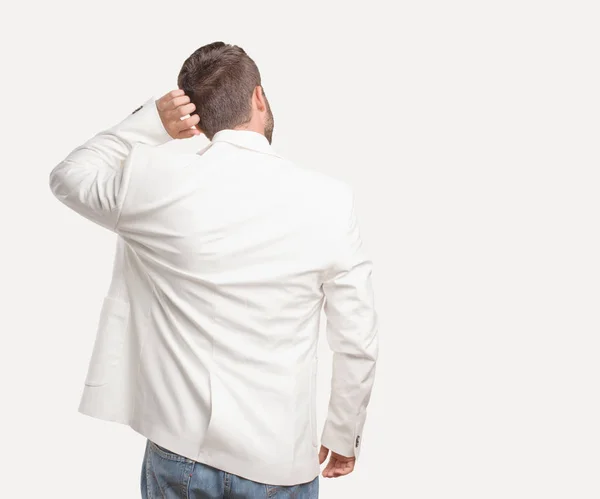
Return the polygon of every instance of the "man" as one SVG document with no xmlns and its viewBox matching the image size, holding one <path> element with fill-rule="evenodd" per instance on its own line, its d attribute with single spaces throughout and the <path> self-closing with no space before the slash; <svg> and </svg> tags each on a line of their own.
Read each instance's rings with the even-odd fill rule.
<svg viewBox="0 0 600 499">
<path fill-rule="evenodd" d="M 274 119 L 255 62 L 240 48 L 218 42 L 199 48 L 185 62 L 178 77 L 178 88 L 158 100 L 150 99 L 120 123 L 94 137 L 68 155 L 50 174 L 50 188 L 59 200 L 88 219 L 120 235 L 111 290 L 105 299 L 80 411 L 95 417 L 126 424 L 147 438 L 141 479 L 142 497 L 280 497 L 317 498 L 319 467 L 330 456 L 322 476 L 335 478 L 352 472 L 362 444 L 361 438 L 374 377 L 378 343 L 371 282 L 372 264 L 362 248 L 352 189 L 339 180 L 296 166 L 279 156 L 271 146 Z M 323 306 L 327 319 L 327 339 L 334 353 L 331 399 L 318 451 L 315 403 L 319 317 Z M 203 132 L 212 142 L 196 154 L 174 152 L 155 147 L 173 139 L 186 139 Z"/>
</svg>

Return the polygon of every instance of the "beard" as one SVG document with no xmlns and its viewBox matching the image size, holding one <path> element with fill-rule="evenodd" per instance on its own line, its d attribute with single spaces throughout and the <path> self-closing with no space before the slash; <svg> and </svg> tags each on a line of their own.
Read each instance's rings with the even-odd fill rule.
<svg viewBox="0 0 600 499">
<path fill-rule="evenodd" d="M 265 96 L 267 111 L 267 115 L 265 123 L 265 127 L 264 134 L 270 145 L 272 142 L 272 136 L 274 128 L 274 120 L 270 105 L 268 101 Z"/>
</svg>

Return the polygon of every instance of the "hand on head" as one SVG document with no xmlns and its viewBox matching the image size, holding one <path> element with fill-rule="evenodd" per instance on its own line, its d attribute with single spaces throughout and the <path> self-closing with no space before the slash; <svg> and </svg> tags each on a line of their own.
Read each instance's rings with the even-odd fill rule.
<svg viewBox="0 0 600 499">
<path fill-rule="evenodd" d="M 202 132 L 197 126 L 200 120 L 198 114 L 193 114 L 196 108 L 195 104 L 191 103 L 189 98 L 182 89 L 177 89 L 169 92 L 155 102 L 164 128 L 173 139 L 183 139 L 193 137 L 201 134 Z M 186 115 L 191 115 L 187 118 L 181 119 Z"/>
</svg>

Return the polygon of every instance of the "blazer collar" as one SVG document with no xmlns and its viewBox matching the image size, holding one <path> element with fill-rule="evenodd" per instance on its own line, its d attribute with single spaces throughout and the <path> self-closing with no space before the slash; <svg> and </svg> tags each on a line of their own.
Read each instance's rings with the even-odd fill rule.
<svg viewBox="0 0 600 499">
<path fill-rule="evenodd" d="M 225 142 L 244 148 L 271 155 L 278 157 L 280 157 L 273 149 L 264 135 L 253 131 L 245 130 L 224 129 L 215 134 L 210 144 L 205 148 L 198 152 L 198 155 L 202 153 L 212 145 L 218 142 Z"/>
</svg>

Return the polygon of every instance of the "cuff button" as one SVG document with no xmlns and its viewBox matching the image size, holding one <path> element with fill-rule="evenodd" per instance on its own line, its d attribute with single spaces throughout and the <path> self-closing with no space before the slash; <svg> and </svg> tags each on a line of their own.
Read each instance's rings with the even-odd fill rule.
<svg viewBox="0 0 600 499">
<path fill-rule="evenodd" d="M 358 448 L 360 443 L 360 436 L 357 436 L 356 438 L 355 447 Z"/>
<path fill-rule="evenodd" d="M 137 112 L 141 109 L 142 109 L 143 105 L 140 106 L 131 113 L 131 114 L 135 114 Z"/>
</svg>

